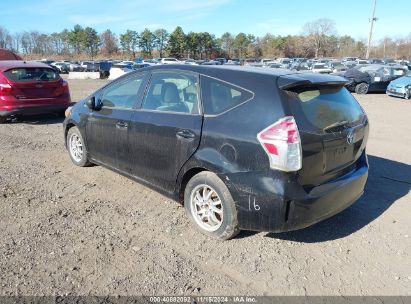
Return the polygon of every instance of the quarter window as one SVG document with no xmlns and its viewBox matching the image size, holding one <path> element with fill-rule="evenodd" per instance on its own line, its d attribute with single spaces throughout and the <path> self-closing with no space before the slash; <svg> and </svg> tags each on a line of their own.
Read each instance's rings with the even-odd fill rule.
<svg viewBox="0 0 411 304">
<path fill-rule="evenodd" d="M 105 89 L 101 98 L 104 107 L 117 108 L 122 108 L 129 109 L 133 107 L 137 100 L 137 94 L 142 83 L 143 79 L 143 75 L 139 75 L 139 76 L 131 78 L 117 84 L 115 84 Z"/>
<path fill-rule="evenodd" d="M 204 110 L 204 114 L 216 115 L 233 108 L 253 98 L 253 93 L 250 92 L 228 83 L 224 82 L 208 77 L 204 76 L 201 81 L 202 81 L 202 95 Z"/>
<path fill-rule="evenodd" d="M 142 108 L 149 110 L 194 114 L 199 114 L 198 95 L 198 78 L 196 75 L 189 73 L 163 72 L 153 73 L 149 89 L 146 94 Z"/>
</svg>

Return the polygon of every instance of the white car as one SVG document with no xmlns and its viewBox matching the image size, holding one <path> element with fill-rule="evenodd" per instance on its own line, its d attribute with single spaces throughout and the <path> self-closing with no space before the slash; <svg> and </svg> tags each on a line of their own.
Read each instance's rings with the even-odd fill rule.
<svg viewBox="0 0 411 304">
<path fill-rule="evenodd" d="M 159 64 L 159 62 L 153 59 L 146 59 L 148 60 L 144 60 L 143 59 L 142 64 L 146 64 L 150 66 L 153 66 Z"/>
<path fill-rule="evenodd" d="M 192 65 L 198 65 L 198 63 L 193 59 L 188 59 L 184 61 L 183 60 L 183 64 Z"/>
<path fill-rule="evenodd" d="M 179 64 L 182 63 L 175 58 L 162 58 L 160 62 L 162 64 Z"/>
<path fill-rule="evenodd" d="M 272 59 L 262 59 L 261 58 L 260 63 L 263 67 L 265 67 L 270 66 L 268 65 L 274 62 L 274 60 Z"/>
<path fill-rule="evenodd" d="M 332 70 L 329 68 L 323 63 L 316 63 L 312 66 L 311 71 L 314 73 L 328 74 L 332 73 Z"/>
<path fill-rule="evenodd" d="M 115 64 L 111 66 L 109 73 L 108 81 L 109 80 L 113 80 L 119 77 L 132 71 L 134 70 L 130 67 L 130 65 L 119 63 L 120 64 Z"/>
</svg>

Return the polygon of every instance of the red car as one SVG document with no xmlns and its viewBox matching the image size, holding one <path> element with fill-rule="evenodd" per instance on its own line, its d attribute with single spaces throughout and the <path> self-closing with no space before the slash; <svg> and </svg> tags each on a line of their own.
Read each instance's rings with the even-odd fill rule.
<svg viewBox="0 0 411 304">
<path fill-rule="evenodd" d="M 15 60 L 13 61 L 0 61 L 0 123 L 4 123 L 8 117 L 18 115 L 48 113 L 56 113 L 64 115 L 64 112 L 71 103 L 71 101 L 68 84 L 65 80 L 63 80 L 57 72 L 47 65 L 39 62 L 28 62 Z"/>
</svg>

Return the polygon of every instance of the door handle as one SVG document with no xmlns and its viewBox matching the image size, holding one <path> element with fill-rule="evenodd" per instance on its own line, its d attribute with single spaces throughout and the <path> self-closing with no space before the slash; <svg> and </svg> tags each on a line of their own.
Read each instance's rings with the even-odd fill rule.
<svg viewBox="0 0 411 304">
<path fill-rule="evenodd" d="M 192 131 L 184 129 L 185 130 L 181 130 L 176 133 L 177 138 L 190 140 L 194 139 L 196 135 Z"/>
<path fill-rule="evenodd" d="M 128 128 L 128 124 L 126 122 L 122 121 L 118 121 L 116 124 L 116 128 L 121 129 L 126 129 Z"/>
</svg>

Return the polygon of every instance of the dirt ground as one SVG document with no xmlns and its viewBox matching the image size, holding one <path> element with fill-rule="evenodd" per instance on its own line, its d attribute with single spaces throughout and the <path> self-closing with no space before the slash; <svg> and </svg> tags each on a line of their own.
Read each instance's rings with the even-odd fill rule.
<svg viewBox="0 0 411 304">
<path fill-rule="evenodd" d="M 139 184 L 99 166 L 80 168 L 72 164 L 63 144 L 62 119 L 45 115 L 20 119 L 0 126 L 0 295 L 260 295 L 411 295 L 411 107 L 411 101 L 388 97 L 384 94 L 372 94 L 357 97 L 369 116 L 371 127 L 368 150 L 371 169 L 365 195 L 350 208 L 330 219 L 304 230 L 280 234 L 243 232 L 234 240 L 222 242 L 205 237 L 191 227 L 181 206 Z M 69 80 L 73 100 L 77 100 L 104 84 L 105 80 Z"/>
</svg>

